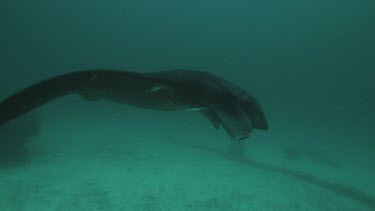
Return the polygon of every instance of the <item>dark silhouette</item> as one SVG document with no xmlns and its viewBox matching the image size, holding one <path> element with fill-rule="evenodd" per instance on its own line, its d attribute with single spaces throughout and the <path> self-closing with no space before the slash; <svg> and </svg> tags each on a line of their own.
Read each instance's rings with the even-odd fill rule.
<svg viewBox="0 0 375 211">
<path fill-rule="evenodd" d="M 256 99 L 251 96 L 240 88 L 218 77 L 205 72 L 186 70 L 176 70 L 148 73 L 144 74 L 140 73 L 126 71 L 104 70 L 88 70 L 69 73 L 54 77 L 34 84 L 7 98 L 0 103 L 0 126 L 21 115 L 49 101 L 58 97 L 70 94 L 78 94 L 88 100 L 92 100 L 105 99 L 145 108 L 163 110 L 194 110 L 199 112 L 208 118 L 217 129 L 221 124 L 229 135 L 235 140 L 240 140 L 248 137 L 254 128 L 257 129 L 267 130 L 268 126 L 263 112 Z"/>
</svg>

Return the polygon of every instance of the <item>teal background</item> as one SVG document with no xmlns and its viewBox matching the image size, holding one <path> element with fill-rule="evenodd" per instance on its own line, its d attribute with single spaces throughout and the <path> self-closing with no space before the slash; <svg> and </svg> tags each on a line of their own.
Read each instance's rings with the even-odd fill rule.
<svg viewBox="0 0 375 211">
<path fill-rule="evenodd" d="M 375 72 L 375 2 L 370 0 L 355 1 L 349 0 L 228 1 L 217 0 L 187 1 L 166 0 L 158 1 L 139 0 L 135 1 L 72 1 L 20 1 L 0 0 L 0 95 L 1 99 L 32 83 L 51 76 L 75 70 L 95 68 L 109 68 L 147 72 L 180 68 L 202 70 L 218 75 L 242 87 L 258 99 L 265 111 L 270 127 L 268 132 L 256 131 L 251 138 L 240 143 L 233 143 L 223 130 L 215 131 L 205 119 L 191 112 L 157 112 L 105 102 L 92 103 L 81 101 L 75 96 L 59 99 L 38 110 L 34 114 L 40 116 L 42 128 L 39 135 L 31 138 L 31 163 L 10 168 L 0 168 L 0 210 L 7 210 L 357 210 L 373 210 L 375 206 L 374 160 L 375 136 L 374 86 Z M 24 130 L 27 120 L 20 118 L 18 127 Z M 311 176 L 318 178 L 319 182 L 311 181 Z M 298 177 L 298 172 L 305 172 L 304 177 Z"/>
</svg>

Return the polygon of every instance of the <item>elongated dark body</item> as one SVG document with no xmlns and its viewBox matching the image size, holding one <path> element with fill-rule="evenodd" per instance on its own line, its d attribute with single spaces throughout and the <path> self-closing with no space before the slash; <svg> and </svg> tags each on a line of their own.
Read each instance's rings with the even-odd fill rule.
<svg viewBox="0 0 375 211">
<path fill-rule="evenodd" d="M 216 76 L 204 72 L 188 70 L 176 70 L 148 73 L 139 73 L 127 71 L 107 70 L 87 70 L 73 72 L 53 77 L 30 86 L 7 98 L 0 103 L 0 126 L 17 117 L 45 103 L 58 97 L 70 94 L 78 94 L 88 100 L 106 99 L 144 108 L 163 110 L 196 110 L 208 118 L 217 129 L 221 124 L 231 137 L 236 140 L 247 138 L 251 133 L 253 128 L 265 130 L 269 128 L 268 127 L 264 114 L 257 101 L 243 90 L 236 86 Z"/>
</svg>

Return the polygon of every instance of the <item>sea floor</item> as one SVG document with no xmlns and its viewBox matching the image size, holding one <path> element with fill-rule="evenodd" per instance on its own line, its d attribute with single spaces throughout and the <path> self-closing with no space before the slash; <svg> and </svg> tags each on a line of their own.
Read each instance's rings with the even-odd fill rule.
<svg viewBox="0 0 375 211">
<path fill-rule="evenodd" d="M 30 210 L 107 210 L 174 210 L 256 210 L 288 210 L 317 210 L 324 211 L 333 210 L 348 211 L 375 210 L 375 171 L 372 162 L 375 156 L 357 146 L 320 145 L 316 144 L 306 145 L 310 140 L 298 140 L 289 135 L 281 135 L 270 132 L 258 132 L 250 139 L 240 142 L 232 142 L 222 129 L 218 131 L 211 128 L 208 121 L 198 115 L 157 112 L 125 108 L 120 113 L 115 104 L 110 108 L 103 109 L 93 108 L 89 110 L 78 107 L 62 114 L 50 115 L 41 115 L 42 129 L 38 135 L 30 139 L 29 149 L 31 153 L 29 162 L 18 165 L 0 168 L 0 209 L 5 211 Z"/>
</svg>

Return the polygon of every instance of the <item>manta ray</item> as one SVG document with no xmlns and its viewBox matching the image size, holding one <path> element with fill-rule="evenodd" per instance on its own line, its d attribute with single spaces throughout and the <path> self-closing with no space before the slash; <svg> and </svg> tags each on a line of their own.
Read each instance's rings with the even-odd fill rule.
<svg viewBox="0 0 375 211">
<path fill-rule="evenodd" d="M 221 125 L 233 140 L 238 140 L 248 138 L 254 129 L 267 130 L 268 126 L 264 113 L 256 99 L 237 86 L 217 76 L 203 71 L 185 70 L 170 70 L 157 72 L 143 73 L 120 70 L 95 69 L 89 70 L 74 71 L 43 80 L 27 87 L 0 102 L 0 126 L 58 97 L 73 94 L 77 94 L 89 101 L 104 99 L 144 108 L 168 111 L 192 110 L 201 114 L 207 118 L 217 130 Z"/>
</svg>

